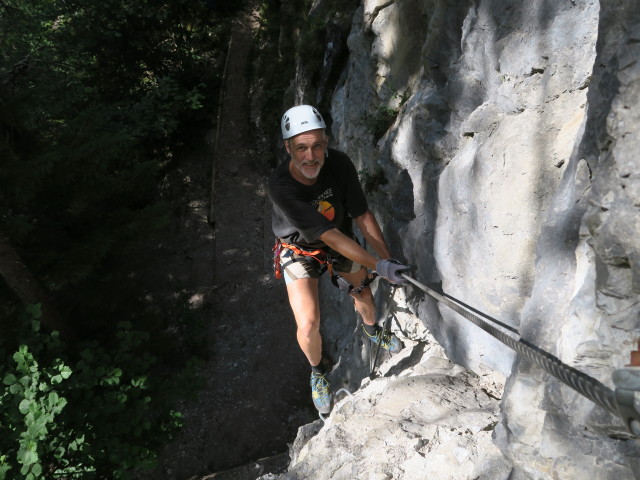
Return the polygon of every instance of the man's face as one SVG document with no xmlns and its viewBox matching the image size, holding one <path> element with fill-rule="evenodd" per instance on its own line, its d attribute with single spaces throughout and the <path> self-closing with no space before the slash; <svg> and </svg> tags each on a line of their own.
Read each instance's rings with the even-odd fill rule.
<svg viewBox="0 0 640 480">
<path fill-rule="evenodd" d="M 324 130 L 319 129 L 306 132 L 298 135 L 285 142 L 285 146 L 288 152 L 291 156 L 293 169 L 292 174 L 299 180 L 303 180 L 298 176 L 300 175 L 307 180 L 315 181 L 319 174 L 324 162 L 327 140 Z"/>
</svg>

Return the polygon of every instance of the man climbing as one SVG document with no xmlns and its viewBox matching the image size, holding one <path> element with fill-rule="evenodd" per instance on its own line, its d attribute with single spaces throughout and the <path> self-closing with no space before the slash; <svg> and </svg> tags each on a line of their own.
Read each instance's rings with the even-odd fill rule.
<svg viewBox="0 0 640 480">
<path fill-rule="evenodd" d="M 331 395 L 322 365 L 322 341 L 320 333 L 320 314 L 318 294 L 318 279 L 326 268 L 331 272 L 333 281 L 354 299 L 355 307 L 363 321 L 363 333 L 370 341 L 393 353 L 401 349 L 402 345 L 395 335 L 383 331 L 376 325 L 374 300 L 368 284 L 371 280 L 368 268 L 395 284 L 404 284 L 406 280 L 399 274 L 409 268 L 392 258 L 376 218 L 369 210 L 354 165 L 346 154 L 329 148 L 325 122 L 317 109 L 307 104 L 290 108 L 282 117 L 281 127 L 285 148 L 291 157 L 274 170 L 268 185 L 268 193 L 273 205 L 272 227 L 277 239 L 274 258 L 277 277 L 283 271 L 289 300 L 297 326 L 297 340 L 312 368 L 311 385 L 314 404 L 321 413 L 329 413 L 331 406 Z M 374 257 L 355 240 L 352 228 L 352 218 L 356 222 L 363 236 L 380 258 Z"/>
</svg>

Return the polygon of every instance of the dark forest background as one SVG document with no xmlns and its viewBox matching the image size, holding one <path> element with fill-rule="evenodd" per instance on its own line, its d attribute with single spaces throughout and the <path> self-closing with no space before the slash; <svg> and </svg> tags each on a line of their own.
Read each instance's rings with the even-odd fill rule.
<svg viewBox="0 0 640 480">
<path fill-rule="evenodd" d="M 164 314 L 125 278 L 136 271 L 154 269 L 145 253 L 150 241 L 169 234 L 181 207 L 170 179 L 185 159 L 198 154 L 215 124 L 232 23 L 247 1 L 197 0 L 104 0 L 96 3 L 71 0 L 0 0 L 0 480 L 18 478 L 135 478 L 141 471 L 153 469 L 163 447 L 170 443 L 183 424 L 178 406 L 199 391 L 198 369 L 209 353 L 203 341 L 205 322 L 191 314 L 178 289 L 170 314 Z M 278 119 L 283 105 L 292 103 L 291 82 L 301 70 L 310 86 L 306 90 L 325 108 L 335 79 L 321 71 L 325 45 L 336 25 L 326 18 L 343 19 L 339 35 L 345 38 L 356 1 L 348 1 L 349 9 L 336 0 L 326 1 L 313 11 L 311 0 L 268 0 L 256 3 L 259 22 L 251 81 L 260 95 L 251 116 Z M 273 138 L 270 126 L 255 135 Z M 335 78 L 343 59 L 330 72 Z"/>
<path fill-rule="evenodd" d="M 244 2 L 160 0 L 82 2 L 71 0 L 1 0 L 0 9 L 0 307 L 0 478 L 129 478 L 137 470 L 153 467 L 159 450 L 181 426 L 181 413 L 173 409 L 176 402 L 197 389 L 195 370 L 206 352 L 197 342 L 198 325 L 188 316 L 164 318 L 151 311 L 138 292 L 117 288 L 127 270 L 135 270 L 144 240 L 166 229 L 175 214 L 166 178 L 212 126 L 227 47 L 231 21 Z"/>
</svg>

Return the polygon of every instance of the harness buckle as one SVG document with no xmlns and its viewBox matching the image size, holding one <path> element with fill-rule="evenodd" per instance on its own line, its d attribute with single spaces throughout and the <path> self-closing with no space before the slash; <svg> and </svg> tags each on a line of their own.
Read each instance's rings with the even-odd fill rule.
<svg viewBox="0 0 640 480">
<path fill-rule="evenodd" d="M 341 276 L 337 274 L 331 276 L 331 282 L 343 292 L 347 294 L 351 294 L 354 289 L 354 286 Z"/>
</svg>

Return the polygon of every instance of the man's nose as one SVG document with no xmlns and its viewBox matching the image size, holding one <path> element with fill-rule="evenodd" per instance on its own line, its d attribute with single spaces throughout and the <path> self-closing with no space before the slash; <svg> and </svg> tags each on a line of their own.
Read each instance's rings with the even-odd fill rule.
<svg viewBox="0 0 640 480">
<path fill-rule="evenodd" d="M 310 149 L 306 149 L 304 153 L 304 160 L 308 160 L 310 161 L 314 160 L 313 149 L 309 148 Z"/>
</svg>

